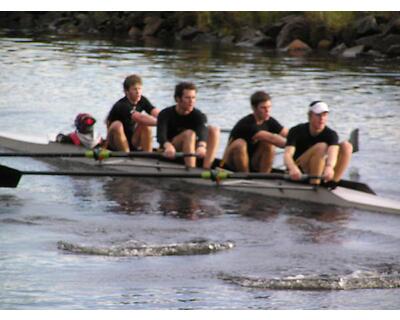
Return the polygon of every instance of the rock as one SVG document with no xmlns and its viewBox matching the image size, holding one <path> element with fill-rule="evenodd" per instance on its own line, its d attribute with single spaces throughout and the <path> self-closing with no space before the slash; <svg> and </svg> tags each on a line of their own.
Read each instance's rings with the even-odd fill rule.
<svg viewBox="0 0 400 320">
<path fill-rule="evenodd" d="M 371 57 L 376 58 L 381 58 L 385 57 L 385 54 L 382 53 L 376 50 L 369 50 L 367 51 L 362 53 L 361 56 Z"/>
<path fill-rule="evenodd" d="M 97 12 L 92 12 L 91 17 L 92 20 L 95 25 L 99 25 L 106 24 L 109 20 L 109 16 L 107 12 L 101 11 L 95 11 Z"/>
<path fill-rule="evenodd" d="M 400 44 L 400 35 L 394 34 L 385 35 L 381 34 L 377 34 L 379 35 L 375 35 L 358 39 L 356 42 L 357 45 L 363 45 L 367 47 L 365 48 L 376 50 L 382 52 L 387 53 L 390 47 L 394 45 Z"/>
<path fill-rule="evenodd" d="M 379 26 L 389 23 L 389 22 L 391 18 L 387 16 L 383 13 L 384 14 L 375 13 L 375 18 Z"/>
<path fill-rule="evenodd" d="M 389 22 L 385 28 L 383 32 L 385 35 L 390 34 L 400 34 L 400 17 L 396 17 L 389 21 Z"/>
<path fill-rule="evenodd" d="M 223 36 L 220 41 L 222 42 L 220 43 L 227 44 L 233 44 L 234 40 L 235 37 L 232 35 L 226 35 L 228 36 Z"/>
<path fill-rule="evenodd" d="M 86 13 L 77 13 L 74 17 L 76 27 L 78 28 L 80 34 L 81 33 L 94 33 L 98 32 L 99 29 L 97 24 L 95 24 L 91 16 Z M 103 24 L 107 24 L 110 21 L 106 20 Z"/>
<path fill-rule="evenodd" d="M 272 39 L 276 39 L 286 22 L 281 21 L 279 22 L 272 24 L 274 25 L 266 26 L 260 30 L 265 34 L 265 35 L 272 38 Z"/>
<path fill-rule="evenodd" d="M 394 46 L 399 45 L 400 43 L 400 34 L 390 34 L 382 38 L 382 41 L 379 43 L 380 47 L 381 48 L 375 48 L 378 50 L 385 53 L 388 53 L 391 47 Z"/>
<path fill-rule="evenodd" d="M 255 41 L 254 45 L 260 47 L 274 49 L 276 46 L 276 41 L 274 38 L 264 35 L 263 35 Z"/>
<path fill-rule="evenodd" d="M 271 46 L 271 47 L 275 45 L 275 41 L 270 37 L 269 37 L 264 34 L 259 30 L 253 29 L 247 27 L 240 31 L 242 32 L 238 35 L 236 45 L 244 47 L 257 46 L 264 46 L 266 47 Z"/>
<path fill-rule="evenodd" d="M 77 26 L 76 26 L 74 22 L 70 22 L 65 24 L 64 24 L 57 29 L 57 32 L 60 34 L 76 35 L 79 34 L 79 30 Z"/>
<path fill-rule="evenodd" d="M 162 25 L 163 19 L 159 17 L 155 16 L 149 16 L 144 19 L 145 23 L 145 26 L 143 31 L 143 35 L 147 37 L 148 36 L 153 36 L 157 34 L 157 33 L 160 29 Z"/>
<path fill-rule="evenodd" d="M 381 34 L 377 34 L 369 36 L 368 36 L 357 39 L 355 42 L 356 45 L 363 45 L 367 47 L 367 48 L 371 48 L 378 49 L 377 47 L 377 43 L 381 42 L 383 37 L 383 35 Z"/>
<path fill-rule="evenodd" d="M 347 49 L 347 46 L 343 43 L 340 44 L 333 48 L 330 52 L 330 54 L 335 55 L 339 55 Z"/>
<path fill-rule="evenodd" d="M 130 27 L 128 32 L 128 36 L 133 39 L 137 39 L 141 38 L 143 33 L 142 30 L 135 26 L 131 26 L 133 27 Z"/>
<path fill-rule="evenodd" d="M 312 51 L 311 47 L 302 41 L 298 39 L 296 39 L 290 43 L 283 51 L 305 51 L 307 52 Z"/>
<path fill-rule="evenodd" d="M 358 45 L 344 50 L 341 54 L 342 57 L 349 58 L 354 58 L 358 56 L 359 55 L 364 52 L 365 48 L 365 46 L 363 45 Z"/>
<path fill-rule="evenodd" d="M 237 30 L 236 41 L 238 43 L 246 42 L 251 41 L 254 37 L 259 36 L 260 33 L 261 35 L 261 32 L 253 28 L 248 27 L 247 25 L 239 30 Z"/>
<path fill-rule="evenodd" d="M 186 26 L 185 28 L 181 30 L 178 34 L 178 38 L 182 39 L 183 40 L 191 40 L 195 38 L 198 34 L 202 33 L 203 32 L 196 27 L 192 26 Z"/>
<path fill-rule="evenodd" d="M 378 25 L 375 17 L 370 15 L 370 16 L 363 17 L 350 24 L 350 25 L 342 29 L 340 33 L 340 37 L 343 41 L 348 47 L 356 45 L 355 41 L 359 38 L 365 37 L 377 34 L 381 32 L 381 30 Z"/>
<path fill-rule="evenodd" d="M 310 28 L 309 24 L 305 18 L 301 16 L 296 16 L 291 18 L 287 24 L 283 27 L 278 36 L 276 42 L 277 49 L 281 49 L 287 47 L 293 40 L 298 39 L 305 43 L 309 43 L 309 38 Z"/>
<path fill-rule="evenodd" d="M 217 42 L 218 40 L 218 39 L 215 34 L 207 33 L 198 33 L 193 39 L 193 41 L 200 42 L 208 42 L 206 43 Z"/>
<path fill-rule="evenodd" d="M 309 43 L 311 47 L 316 48 L 321 44 L 321 46 L 329 48 L 333 45 L 334 41 L 334 37 L 333 35 L 326 25 L 321 23 L 318 23 L 314 25 L 311 25 L 310 29 L 310 39 L 308 43 Z"/>
<path fill-rule="evenodd" d="M 319 41 L 317 45 L 317 49 L 320 50 L 328 50 L 332 47 L 333 43 L 333 41 L 331 40 L 323 39 Z"/>
<path fill-rule="evenodd" d="M 370 15 L 357 20 L 354 24 L 355 34 L 357 38 L 371 35 L 376 34 L 381 32 L 381 31 L 375 18 L 373 15 Z"/>
<path fill-rule="evenodd" d="M 27 13 L 26 14 L 22 13 L 21 14 L 19 21 L 19 24 L 20 28 L 24 29 L 28 29 L 33 27 L 34 25 L 34 21 L 33 16 Z"/>
<path fill-rule="evenodd" d="M 393 56 L 400 56 L 400 44 L 394 44 L 393 46 L 392 44 L 386 52 L 388 55 Z"/>
</svg>

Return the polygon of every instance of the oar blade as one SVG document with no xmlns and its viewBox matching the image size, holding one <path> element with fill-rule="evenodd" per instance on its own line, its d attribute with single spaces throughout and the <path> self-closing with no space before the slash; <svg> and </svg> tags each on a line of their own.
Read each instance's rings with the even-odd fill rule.
<svg viewBox="0 0 400 320">
<path fill-rule="evenodd" d="M 359 151 L 359 129 L 357 128 L 352 131 L 350 135 L 349 141 L 353 146 L 353 153 L 355 153 Z"/>
<path fill-rule="evenodd" d="M 6 166 L 0 165 L 0 187 L 9 188 L 16 188 L 21 178 L 22 174 L 21 172 L 15 169 Z"/>
</svg>

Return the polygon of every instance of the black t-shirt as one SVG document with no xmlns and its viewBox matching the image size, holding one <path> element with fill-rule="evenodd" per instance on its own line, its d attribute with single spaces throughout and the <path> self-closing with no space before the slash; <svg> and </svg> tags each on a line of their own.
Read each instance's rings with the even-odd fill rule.
<svg viewBox="0 0 400 320">
<path fill-rule="evenodd" d="M 308 149 L 315 144 L 320 142 L 324 142 L 328 144 L 328 146 L 333 145 L 339 145 L 339 139 L 337 133 L 333 130 L 326 126 L 323 131 L 316 136 L 311 136 L 309 128 L 309 123 L 302 123 L 290 129 L 288 135 L 287 139 L 286 146 L 294 146 L 296 150 L 295 151 L 294 158 L 295 160 L 303 154 Z"/>
<path fill-rule="evenodd" d="M 121 121 L 124 127 L 124 131 L 129 143 L 133 134 L 135 122 L 132 120 L 132 116 L 133 112 L 139 112 L 146 111 L 149 115 L 155 107 L 151 103 L 146 97 L 142 96 L 136 106 L 131 103 L 126 96 L 117 101 L 114 105 L 107 116 L 107 122 L 111 124 L 112 122 L 117 121 Z"/>
<path fill-rule="evenodd" d="M 158 116 L 157 127 L 157 140 L 162 148 L 164 143 L 172 140 L 176 136 L 185 130 L 190 129 L 195 131 L 198 141 L 207 141 L 207 126 L 206 128 L 207 119 L 206 115 L 197 109 L 193 109 L 193 111 L 187 115 L 181 115 L 176 112 L 176 105 L 166 108 L 161 111 Z"/>
<path fill-rule="evenodd" d="M 257 125 L 256 120 L 253 114 L 249 114 L 238 121 L 232 130 L 230 136 L 230 140 L 235 140 L 240 138 L 245 140 L 247 142 L 249 153 L 254 152 L 255 144 L 252 139 L 257 132 L 264 130 L 275 134 L 279 134 L 282 131 L 283 127 L 275 118 L 271 117 L 260 125 Z"/>
</svg>

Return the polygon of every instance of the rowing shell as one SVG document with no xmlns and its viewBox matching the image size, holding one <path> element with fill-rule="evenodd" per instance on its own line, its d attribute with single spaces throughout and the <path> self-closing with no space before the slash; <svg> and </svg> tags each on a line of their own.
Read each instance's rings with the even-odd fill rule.
<svg viewBox="0 0 400 320">
<path fill-rule="evenodd" d="M 289 199 L 320 204 L 359 209 L 384 213 L 389 213 L 400 214 L 400 201 L 384 198 L 377 195 L 365 184 L 344 180 L 342 184 L 333 190 L 323 187 L 314 187 L 307 184 L 282 180 L 255 180 L 227 179 L 219 182 L 217 187 L 226 189 L 272 197 L 285 199 Z M 158 173 L 162 172 L 169 173 L 187 172 L 187 169 L 182 165 L 171 161 L 155 159 L 133 158 L 125 159 L 109 159 L 97 162 L 92 159 L 74 157 L 74 158 L 63 157 L 62 159 L 71 162 L 88 166 L 88 171 L 91 168 L 119 172 L 139 172 Z M 51 142 L 36 141 L 32 142 L 22 140 L 2 134 L 0 137 L 0 147 L 14 151 L 31 153 L 56 152 L 81 152 L 85 149 L 76 146 Z M 216 186 L 215 182 L 207 180 L 179 178 L 181 180 L 196 184 L 211 186 Z M 46 159 L 46 162 L 58 164 L 60 159 Z M 190 170 L 201 172 L 201 169 L 192 169 Z"/>
</svg>

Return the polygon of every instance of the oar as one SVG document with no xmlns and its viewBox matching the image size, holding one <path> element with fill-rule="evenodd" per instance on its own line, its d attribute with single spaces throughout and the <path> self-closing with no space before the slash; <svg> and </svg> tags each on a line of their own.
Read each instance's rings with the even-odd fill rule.
<svg viewBox="0 0 400 320">
<path fill-rule="evenodd" d="M 80 158 L 84 157 L 97 160 L 104 160 L 113 157 L 141 158 L 150 158 L 163 159 L 167 158 L 161 153 L 157 152 L 128 152 L 112 151 L 105 149 L 94 149 L 81 152 L 6 152 L 0 153 L 0 157 L 45 157 L 54 158 L 58 157 L 75 158 Z M 197 157 L 197 155 L 193 153 L 187 153 L 177 152 L 174 158 L 193 157 Z"/>
<path fill-rule="evenodd" d="M 348 140 L 353 146 L 353 153 L 355 153 L 359 151 L 359 130 L 360 129 L 356 128 L 350 134 L 349 140 Z"/>
<path fill-rule="evenodd" d="M 227 179 L 263 179 L 274 180 L 278 179 L 285 180 L 291 180 L 289 174 L 279 173 L 236 173 L 219 170 L 215 170 L 198 172 L 189 172 L 191 171 L 173 173 L 175 172 L 128 172 L 86 171 L 22 171 L 6 166 L 0 165 L 0 187 L 16 188 L 23 175 L 40 175 L 63 176 L 96 177 L 126 177 L 149 178 L 173 178 L 206 179 L 216 181 Z M 317 179 L 321 179 L 321 176 L 313 176 L 303 175 L 302 180 Z"/>
</svg>

